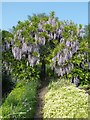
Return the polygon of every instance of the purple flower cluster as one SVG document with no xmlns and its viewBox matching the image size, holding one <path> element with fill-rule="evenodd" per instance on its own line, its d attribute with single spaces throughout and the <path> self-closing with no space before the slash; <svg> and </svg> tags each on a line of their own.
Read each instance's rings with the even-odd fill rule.
<svg viewBox="0 0 90 120">
<path fill-rule="evenodd" d="M 45 45 L 45 37 L 39 37 L 38 39 L 39 45 Z"/>
<path fill-rule="evenodd" d="M 73 70 L 74 66 L 74 65 L 69 63 L 67 66 L 59 67 L 60 68 L 56 67 L 55 68 L 55 72 L 59 75 L 57 76 L 62 76 L 70 72 L 72 68 Z"/>
<path fill-rule="evenodd" d="M 39 54 L 38 55 L 37 57 L 31 55 L 32 52 L 36 52 L 39 51 L 37 46 L 36 48 L 34 45 L 27 46 L 26 42 L 25 44 L 24 42 L 21 49 L 18 47 L 12 47 L 12 52 L 14 56 L 14 59 L 15 57 L 18 61 L 19 60 L 23 57 L 21 56 L 26 56 L 24 55 L 28 54 L 28 60 L 30 64 L 30 66 L 32 66 L 33 68 L 34 64 L 38 64 L 39 62 L 39 56 L 38 58 Z"/>
<path fill-rule="evenodd" d="M 71 70 L 72 68 L 73 70 L 74 66 L 73 64 L 68 64 L 65 66 L 66 61 L 69 61 L 77 51 L 79 48 L 79 43 L 76 39 L 76 41 L 68 40 L 65 42 L 66 41 L 62 38 L 60 41 L 61 43 L 65 43 L 65 46 L 67 47 L 65 47 L 60 51 L 56 54 L 58 55 L 55 55 L 52 59 L 52 64 L 53 62 L 52 69 L 54 68 L 56 73 L 59 75 L 57 76 L 63 76 L 65 74 L 69 73 Z"/>
<path fill-rule="evenodd" d="M 18 47 L 12 47 L 12 52 L 14 56 L 14 58 L 16 58 L 18 60 L 22 59 L 21 58 L 22 52 L 20 48 Z"/>
<path fill-rule="evenodd" d="M 78 86 L 80 82 L 80 81 L 76 75 L 74 78 L 71 78 L 71 83 L 74 83 L 78 88 Z"/>
<path fill-rule="evenodd" d="M 73 81 L 76 86 L 78 86 L 79 82 L 79 80 L 77 76 L 75 77 L 74 77 Z"/>
<path fill-rule="evenodd" d="M 56 19 L 54 18 L 49 17 L 48 22 L 47 20 L 46 24 L 51 24 L 53 27 L 56 26 Z"/>
<path fill-rule="evenodd" d="M 75 42 L 66 41 L 66 46 L 68 46 L 61 51 L 63 52 L 58 52 L 57 54 L 52 60 L 54 64 L 54 67 L 57 59 L 58 61 L 58 65 L 61 65 L 65 63 L 65 61 L 70 60 L 68 59 L 72 58 L 73 54 L 76 53 L 79 47 L 79 43 L 76 41 L 77 42 L 73 41 Z M 68 47 L 70 48 L 67 48 Z"/>
<path fill-rule="evenodd" d="M 78 30 L 78 36 L 82 38 L 85 36 L 85 31 L 83 27 L 82 29 Z"/>
<path fill-rule="evenodd" d="M 38 22 L 38 27 L 37 32 L 34 32 L 27 35 L 30 35 L 30 38 L 35 40 L 35 44 L 28 43 L 30 44 L 28 45 L 25 41 L 26 38 L 23 37 L 22 34 L 23 31 L 27 29 L 24 27 L 21 29 L 17 30 L 16 35 L 15 33 L 13 42 L 10 43 L 6 42 L 6 46 L 5 46 L 7 50 L 10 49 L 10 45 L 12 45 L 12 51 L 14 58 L 18 59 L 16 60 L 21 60 L 22 56 L 24 56 L 24 58 L 27 54 L 27 59 L 30 65 L 33 66 L 35 65 L 33 64 L 37 64 L 39 63 L 40 51 L 40 45 L 46 45 L 46 40 L 45 36 L 39 36 L 39 32 L 40 33 L 46 32 L 44 33 L 46 34 L 48 38 L 49 36 L 48 41 L 52 40 L 56 40 L 60 41 L 60 44 L 64 43 L 63 44 L 67 47 L 63 49 L 62 52 L 58 52 L 58 54 L 52 59 L 53 63 L 53 68 L 56 68 L 56 73 L 57 71 L 56 65 L 57 66 L 56 62 L 57 62 L 59 66 L 64 65 L 64 64 L 68 59 L 69 61 L 71 57 L 72 59 L 73 53 L 74 55 L 77 51 L 79 47 L 79 43 L 78 40 L 74 41 L 70 38 L 70 40 L 65 41 L 62 34 L 63 31 L 65 26 L 67 26 L 71 24 L 72 25 L 70 22 L 63 23 L 63 24 L 59 26 L 57 20 L 56 22 L 56 18 L 50 17 L 49 17 L 47 21 L 40 20 L 39 24 Z M 56 27 L 56 31 L 55 29 L 54 32 L 50 31 L 51 32 L 47 32 L 44 28 L 44 27 L 46 24 L 50 24 L 52 27 L 52 28 Z M 61 68 L 60 71 L 59 75 L 63 76 L 61 75 L 67 72 L 66 71 L 68 72 L 69 68 L 67 68 L 69 67 L 65 68 L 65 71 L 64 68 Z M 21 48 L 14 46 L 14 43 L 17 39 L 20 42 Z M 82 38 L 82 35 L 80 34 L 84 33 L 83 29 L 82 29 L 78 31 L 77 35 L 81 36 Z M 37 52 L 39 54 L 36 56 L 32 55 L 33 52 Z M 74 32 L 69 30 L 69 34 L 70 32 L 72 37 L 73 36 Z M 29 27 L 33 25 L 33 24 L 31 21 Z M 2 50 L 4 50 L 4 47 L 2 47 Z M 63 69 L 62 71 L 61 69 Z"/>
<path fill-rule="evenodd" d="M 32 66 L 33 68 L 34 65 L 39 63 L 39 58 L 34 56 L 28 55 L 28 60 L 30 64 L 30 66 Z"/>
</svg>

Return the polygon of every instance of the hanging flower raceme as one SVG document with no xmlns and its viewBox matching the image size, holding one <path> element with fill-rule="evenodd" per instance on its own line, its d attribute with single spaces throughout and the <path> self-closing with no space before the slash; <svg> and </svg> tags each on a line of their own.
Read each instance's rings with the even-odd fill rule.
<svg viewBox="0 0 90 120">
<path fill-rule="evenodd" d="M 38 32 L 43 32 L 44 30 L 43 31 L 43 26 L 40 22 L 38 25 Z"/>
<path fill-rule="evenodd" d="M 53 18 L 49 17 L 47 23 L 48 24 L 52 24 L 52 19 Z"/>
<path fill-rule="evenodd" d="M 75 77 L 74 77 L 73 81 L 76 86 L 78 87 L 79 82 L 80 82 L 77 76 Z"/>
<path fill-rule="evenodd" d="M 26 43 L 23 43 L 22 48 L 22 53 L 27 53 L 28 47 Z"/>
<path fill-rule="evenodd" d="M 15 59 L 20 60 L 21 60 L 22 54 L 22 50 L 18 47 L 12 47 L 12 52 L 14 56 Z"/>
<path fill-rule="evenodd" d="M 28 55 L 28 60 L 30 64 L 30 66 L 34 67 L 32 66 L 39 64 L 39 58 L 34 56 Z"/>
<path fill-rule="evenodd" d="M 29 54 L 30 53 L 33 51 L 33 47 L 34 46 L 31 45 L 27 46 L 27 50 Z"/>
<path fill-rule="evenodd" d="M 83 38 L 85 36 L 85 32 L 84 28 L 83 28 L 79 30 L 78 35 L 79 37 Z"/>
<path fill-rule="evenodd" d="M 66 45 L 67 47 L 62 50 L 62 54 L 61 52 L 58 52 L 56 56 L 52 59 L 53 63 L 53 67 L 55 68 L 56 73 L 60 76 L 62 76 L 67 73 L 68 74 L 71 70 L 72 68 L 73 70 L 74 66 L 73 64 L 69 64 L 65 67 L 64 65 L 66 61 L 68 61 L 73 57 L 74 53 L 76 53 L 79 48 L 79 42 L 77 41 L 71 41 L 73 42 L 69 41 L 66 41 Z M 57 67 L 56 67 L 58 63 L 59 66 L 63 66 L 61 67 L 59 68 L 61 69 L 57 69 Z M 57 64 L 56 63 L 57 60 Z"/>
<path fill-rule="evenodd" d="M 56 21 L 54 17 L 51 22 L 51 23 L 53 27 L 56 26 Z"/>
<path fill-rule="evenodd" d="M 41 45 L 45 45 L 45 37 L 39 37 L 38 40 L 38 44 Z"/>
<path fill-rule="evenodd" d="M 30 66 L 32 66 L 32 68 L 35 64 L 39 64 L 39 49 L 38 46 L 32 44 L 28 45 L 25 43 L 24 42 L 21 49 L 18 47 L 12 47 L 12 52 L 14 56 L 15 59 L 19 60 L 23 57 L 27 57 L 25 56 L 28 55 L 28 59 L 27 59 L 29 62 Z M 38 54 L 37 56 L 32 55 L 33 52 Z M 28 63 L 27 61 L 27 65 L 28 67 Z"/>
<path fill-rule="evenodd" d="M 38 39 L 38 37 L 36 33 L 35 35 L 35 41 L 39 40 Z"/>
<path fill-rule="evenodd" d="M 70 47 L 70 41 L 66 41 L 66 46 L 69 47 Z"/>
</svg>

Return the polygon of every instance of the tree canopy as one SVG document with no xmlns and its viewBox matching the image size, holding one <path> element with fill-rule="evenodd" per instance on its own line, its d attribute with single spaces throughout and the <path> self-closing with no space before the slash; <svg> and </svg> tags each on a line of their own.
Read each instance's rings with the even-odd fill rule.
<svg viewBox="0 0 90 120">
<path fill-rule="evenodd" d="M 56 16 L 55 18 L 55 13 L 56 12 L 52 11 L 49 16 L 44 13 L 40 14 L 33 14 L 33 16 L 28 16 L 28 20 L 23 21 L 25 22 L 18 21 L 18 25 L 13 27 L 13 32 L 11 33 L 7 31 L 2 31 L 2 44 L 3 60 L 4 65 L 9 67 L 10 72 L 13 68 L 17 71 L 15 67 L 14 66 L 17 62 L 19 65 L 22 63 L 26 66 L 33 70 L 34 67 L 36 71 L 37 71 L 41 72 L 40 76 L 42 77 L 40 78 L 45 78 L 46 74 L 46 66 L 47 64 L 51 70 L 52 68 L 53 73 L 57 74 L 60 77 L 66 77 L 68 78 L 77 85 L 79 83 L 83 84 L 87 84 L 89 81 L 89 74 L 88 70 L 90 70 L 90 63 L 88 58 L 88 54 L 89 50 L 88 47 L 87 30 L 81 24 L 79 25 L 75 24 L 71 21 L 63 21 L 65 22 L 60 21 Z M 19 71 L 21 68 L 19 69 L 18 67 Z"/>
</svg>

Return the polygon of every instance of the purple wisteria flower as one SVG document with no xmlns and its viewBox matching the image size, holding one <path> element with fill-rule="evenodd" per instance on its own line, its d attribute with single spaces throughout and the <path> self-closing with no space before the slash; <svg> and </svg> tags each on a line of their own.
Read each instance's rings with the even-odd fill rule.
<svg viewBox="0 0 90 120">
<path fill-rule="evenodd" d="M 22 48 L 22 53 L 25 53 L 23 52 L 27 53 L 28 47 L 26 43 L 23 43 Z"/>
<path fill-rule="evenodd" d="M 14 58 L 18 59 L 19 61 L 21 59 L 22 55 L 22 50 L 18 48 L 20 47 L 12 47 L 12 52 L 14 56 Z"/>
<path fill-rule="evenodd" d="M 6 42 L 6 50 L 9 50 L 10 48 L 10 43 Z"/>
</svg>

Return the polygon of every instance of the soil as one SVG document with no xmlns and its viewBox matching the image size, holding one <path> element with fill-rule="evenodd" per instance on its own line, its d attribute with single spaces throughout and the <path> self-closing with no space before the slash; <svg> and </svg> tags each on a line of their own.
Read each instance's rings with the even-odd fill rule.
<svg viewBox="0 0 90 120">
<path fill-rule="evenodd" d="M 43 81 L 41 81 L 41 85 L 39 89 L 38 87 L 37 99 L 37 103 L 36 110 L 34 117 L 36 120 L 36 118 L 40 119 L 43 118 L 43 112 L 42 112 L 44 104 L 44 98 L 46 93 L 47 93 L 49 81 L 47 80 Z"/>
</svg>

